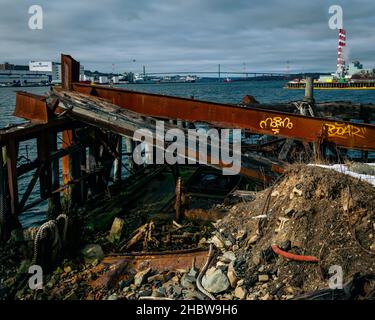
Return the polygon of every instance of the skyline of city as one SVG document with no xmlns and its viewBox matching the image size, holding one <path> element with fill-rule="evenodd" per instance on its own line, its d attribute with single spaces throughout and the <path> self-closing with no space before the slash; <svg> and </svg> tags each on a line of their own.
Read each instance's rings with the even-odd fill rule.
<svg viewBox="0 0 375 320">
<path fill-rule="evenodd" d="M 140 5 L 129 1 L 109 0 L 105 6 L 99 1 L 81 1 L 77 3 L 70 0 L 60 3 L 44 1 L 39 2 L 43 10 L 43 30 L 30 30 L 27 25 L 29 17 L 28 8 L 34 3 L 25 0 L 17 1 L 1 0 L 0 4 L 8 9 L 0 11 L 0 38 L 2 42 L 0 53 L 0 61 L 9 61 L 18 64 L 28 63 L 29 60 L 47 60 L 58 61 L 61 53 L 72 54 L 84 64 L 87 69 L 105 72 L 128 70 L 140 72 L 145 64 L 150 72 L 203 70 L 216 71 L 218 63 L 222 65 L 223 69 L 243 71 L 244 65 L 249 72 L 286 72 L 330 72 L 335 70 L 337 30 L 331 30 L 328 26 L 330 4 L 337 4 L 342 6 L 344 13 L 344 24 L 348 34 L 348 60 L 359 59 L 366 67 L 373 67 L 374 63 L 372 48 L 368 45 L 375 41 L 372 22 L 375 17 L 375 9 L 371 2 L 367 0 L 352 2 L 345 0 L 336 2 L 319 0 L 312 3 L 291 1 L 283 4 L 273 0 L 256 4 L 241 0 L 230 2 L 219 0 L 204 2 L 194 0 L 187 3 L 180 1 L 165 1 L 161 4 L 150 1 L 143 1 Z"/>
</svg>

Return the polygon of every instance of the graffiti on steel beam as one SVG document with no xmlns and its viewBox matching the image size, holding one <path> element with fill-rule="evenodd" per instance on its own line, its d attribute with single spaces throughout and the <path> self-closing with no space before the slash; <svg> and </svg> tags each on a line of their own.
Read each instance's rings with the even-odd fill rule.
<svg viewBox="0 0 375 320">
<path fill-rule="evenodd" d="M 292 122 L 289 117 L 283 118 L 278 116 L 276 117 L 270 117 L 264 120 L 260 121 L 259 126 L 260 124 L 260 128 L 265 129 L 271 129 L 274 133 L 275 134 L 279 134 L 281 128 L 285 128 L 291 130 L 294 126 Z"/>
<path fill-rule="evenodd" d="M 361 138 L 365 138 L 366 130 L 366 128 L 363 128 L 349 124 L 343 123 L 338 123 L 330 124 L 326 123 L 325 125 L 327 128 L 328 137 L 333 137 L 344 138 L 344 139 L 356 137 Z"/>
</svg>

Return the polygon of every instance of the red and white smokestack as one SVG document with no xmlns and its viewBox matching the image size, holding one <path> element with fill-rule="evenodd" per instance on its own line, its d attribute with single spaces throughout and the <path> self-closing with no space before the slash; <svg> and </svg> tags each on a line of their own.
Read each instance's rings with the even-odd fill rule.
<svg viewBox="0 0 375 320">
<path fill-rule="evenodd" d="M 338 76 L 342 76 L 344 75 L 345 65 L 344 50 L 346 46 L 346 31 L 343 29 L 339 29 L 338 49 L 337 68 L 337 72 Z"/>
</svg>

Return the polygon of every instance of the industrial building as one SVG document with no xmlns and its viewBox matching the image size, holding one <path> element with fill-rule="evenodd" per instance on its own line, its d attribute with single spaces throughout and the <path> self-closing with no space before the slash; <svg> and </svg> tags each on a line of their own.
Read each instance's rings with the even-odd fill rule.
<svg viewBox="0 0 375 320">
<path fill-rule="evenodd" d="M 16 65 L 6 62 L 0 64 L 0 86 L 25 86 L 44 85 L 48 85 L 52 83 L 61 83 L 61 64 L 56 62 L 48 61 L 30 61 L 28 65 Z"/>
</svg>

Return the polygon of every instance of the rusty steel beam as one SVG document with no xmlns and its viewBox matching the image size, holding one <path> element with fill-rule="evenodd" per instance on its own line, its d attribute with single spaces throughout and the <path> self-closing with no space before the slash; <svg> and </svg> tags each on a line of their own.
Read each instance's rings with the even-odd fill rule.
<svg viewBox="0 0 375 320">
<path fill-rule="evenodd" d="M 218 126 L 228 128 L 240 128 L 256 133 L 285 137 L 310 142 L 317 142 L 326 141 L 335 143 L 340 147 L 363 150 L 375 150 L 375 129 L 374 125 L 331 120 L 323 118 L 314 118 L 290 113 L 254 108 L 247 108 L 226 104 L 201 101 L 183 98 L 131 91 L 129 90 L 75 83 L 72 88 L 77 92 L 102 98 L 118 106 L 148 116 L 169 119 L 176 119 L 194 122 L 206 122 Z"/>
<path fill-rule="evenodd" d="M 13 115 L 18 117 L 27 119 L 36 124 L 44 124 L 48 123 L 49 119 L 53 114 L 51 110 L 47 107 L 46 97 L 21 91 L 16 92 L 16 107 Z"/>
<path fill-rule="evenodd" d="M 79 80 L 80 68 L 80 63 L 72 58 L 70 55 L 61 54 L 61 62 L 62 84 L 62 88 L 69 91 L 72 90 L 72 86 L 73 82 L 78 82 Z"/>
<path fill-rule="evenodd" d="M 132 137 L 135 131 L 142 128 L 155 132 L 156 128 L 155 123 L 156 119 L 149 117 L 146 122 L 140 114 L 127 110 L 101 99 L 95 97 L 77 93 L 58 90 L 55 90 L 55 96 L 59 98 L 60 102 L 60 108 L 69 110 L 69 116 L 75 119 L 91 125 L 100 127 L 125 136 Z M 267 183 L 271 182 L 276 177 L 275 173 L 279 173 L 283 171 L 284 163 L 279 161 L 273 161 L 260 156 L 252 155 L 240 155 L 242 162 L 239 170 L 241 174 L 261 181 Z M 233 166 L 223 162 L 220 158 L 216 158 L 215 155 L 207 154 L 207 164 L 214 167 L 225 168 Z M 190 149 L 186 140 L 187 145 L 184 150 L 185 153 L 178 155 L 185 159 L 195 159 L 198 163 L 200 158 L 199 151 Z M 153 145 L 164 150 L 164 147 L 160 147 L 161 141 L 157 142 L 154 136 L 150 136 Z M 164 127 L 171 129 L 177 126 L 167 123 Z M 260 170 L 261 166 L 264 171 Z"/>
<path fill-rule="evenodd" d="M 171 270 L 186 269 L 190 269 L 194 261 L 194 267 L 201 269 L 207 259 L 208 251 L 204 248 L 199 248 L 197 249 L 179 250 L 164 252 L 154 252 L 142 253 L 122 254 L 114 255 L 105 257 L 98 266 L 92 268 L 92 272 L 101 274 L 98 278 L 90 282 L 90 286 L 97 290 L 105 288 L 108 289 L 115 285 L 123 275 L 138 271 L 146 267 L 150 267 L 160 273 Z"/>
</svg>

